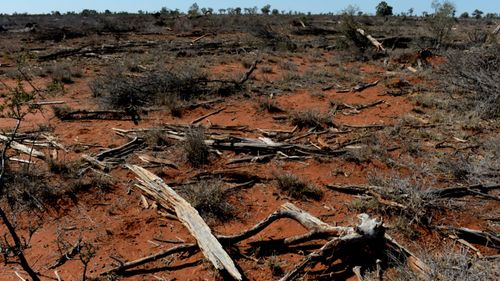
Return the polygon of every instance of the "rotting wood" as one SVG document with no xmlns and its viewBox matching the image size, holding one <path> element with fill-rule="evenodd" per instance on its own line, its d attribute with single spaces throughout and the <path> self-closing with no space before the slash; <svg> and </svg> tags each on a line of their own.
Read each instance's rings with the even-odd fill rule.
<svg viewBox="0 0 500 281">
<path fill-rule="evenodd" d="M 90 163 L 93 166 L 105 172 L 109 172 L 111 169 L 111 165 L 110 167 L 109 163 L 97 160 L 97 159 L 86 154 L 82 154 L 81 157 L 83 159 Z"/>
<path fill-rule="evenodd" d="M 260 163 L 264 163 L 270 161 L 274 156 L 275 158 L 275 154 L 264 154 L 266 155 L 250 156 L 237 158 L 229 160 L 226 164 L 237 164 L 241 163 L 250 162 L 254 163 L 255 162 Z"/>
<path fill-rule="evenodd" d="M 362 29 L 358 28 L 356 31 L 367 38 L 377 50 L 378 51 L 386 52 L 384 51 L 386 51 L 382 44 L 383 43 L 381 43 L 370 35 L 365 33 L 366 32 Z"/>
<path fill-rule="evenodd" d="M 161 204 L 173 206 L 178 217 L 194 237 L 197 241 L 198 245 L 206 258 L 213 264 L 216 269 L 220 270 L 224 270 L 236 280 L 242 280 L 242 276 L 230 257 L 219 242 L 212 233 L 210 229 L 198 213 L 185 199 L 180 196 L 161 179 L 152 173 L 138 166 L 132 165 L 125 166 L 135 173 L 143 186 L 139 185 L 142 190 L 157 200 Z"/>
<path fill-rule="evenodd" d="M 16 141 L 11 141 L 10 143 L 10 147 L 15 150 L 19 151 L 28 155 L 45 160 L 46 158 L 45 154 L 42 152 L 35 149 L 31 147 L 29 147 Z M 0 141 L 6 142 L 10 142 L 10 138 L 4 135 L 0 135 Z"/>
<path fill-rule="evenodd" d="M 500 249 L 500 234 L 496 233 L 485 231 L 476 230 L 468 228 L 462 227 L 457 228 L 448 226 L 437 226 L 436 228 L 441 231 L 446 233 L 454 235 L 467 241 L 468 242 L 473 243 L 480 244 L 484 246 Z"/>
<path fill-rule="evenodd" d="M 138 158 L 147 163 L 162 165 L 167 166 L 174 169 L 178 170 L 179 168 L 176 164 L 168 160 L 159 158 L 144 154 L 145 155 L 139 155 Z"/>
<path fill-rule="evenodd" d="M 490 199 L 488 192 L 493 190 L 500 189 L 500 184 L 496 184 L 484 185 L 480 184 L 478 185 L 474 185 L 463 187 L 456 187 L 437 189 L 432 190 L 427 192 L 431 195 L 441 198 L 452 198 L 461 197 L 469 195 L 476 195 L 485 196 Z M 498 197 L 492 197 L 496 199 Z"/>
<path fill-rule="evenodd" d="M 408 249 L 399 243 L 393 238 L 389 234 L 385 234 L 386 245 L 394 251 L 397 252 L 393 256 L 399 258 L 402 253 L 406 258 L 406 263 L 412 271 L 416 273 L 421 279 L 426 280 L 431 280 L 432 272 L 430 266 L 424 263 L 421 259 Z"/>
<path fill-rule="evenodd" d="M 383 238 L 385 232 L 381 221 L 369 218 L 369 216 L 365 214 L 358 215 L 361 221 L 359 225 L 352 232 L 340 237 L 335 237 L 325 244 L 318 250 L 308 255 L 290 271 L 283 276 L 279 281 L 290 281 L 296 279 L 306 267 L 312 267 L 321 260 L 327 257 L 330 259 L 334 258 L 337 253 L 342 251 L 347 248 L 362 243 L 369 245 L 376 243 L 375 241 Z"/>
<path fill-rule="evenodd" d="M 364 82 L 359 83 L 352 88 L 352 91 L 355 92 L 360 92 L 368 88 L 376 86 L 379 82 L 381 80 L 376 80 L 376 81 L 369 83 L 362 83 Z"/>
<path fill-rule="evenodd" d="M 350 227 L 346 227 L 332 226 L 323 222 L 323 221 L 300 209 L 291 203 L 285 203 L 276 211 L 247 230 L 238 234 L 228 235 L 219 235 L 215 236 L 224 244 L 235 244 L 256 235 L 273 223 L 273 222 L 283 218 L 287 218 L 295 220 L 307 229 L 312 233 L 319 234 L 323 233 L 332 236 L 345 235 L 343 234 L 354 232 L 354 228 Z M 194 252 L 199 250 L 199 246 L 193 243 L 189 243 L 176 246 L 168 249 L 130 262 L 122 263 L 118 266 L 110 270 L 101 273 L 101 275 L 107 275 L 111 273 L 120 273 L 132 268 L 140 266 L 145 264 L 176 253 L 185 252 Z M 289 240 L 287 244 L 292 244 L 299 241 L 299 239 L 295 238 Z M 311 238 L 314 235 L 308 234 Z"/>
<path fill-rule="evenodd" d="M 137 137 L 134 138 L 134 139 L 129 142 L 117 147 L 105 150 L 97 154 L 95 157 L 97 160 L 102 161 L 106 158 L 111 157 L 121 157 L 130 153 L 134 150 L 138 148 L 143 142 L 143 140 Z"/>
</svg>

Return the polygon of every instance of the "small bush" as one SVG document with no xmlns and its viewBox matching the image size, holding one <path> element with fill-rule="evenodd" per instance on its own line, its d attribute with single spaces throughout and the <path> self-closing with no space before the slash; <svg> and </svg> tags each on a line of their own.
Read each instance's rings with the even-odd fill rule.
<svg viewBox="0 0 500 281">
<path fill-rule="evenodd" d="M 264 65 L 260 67 L 261 72 L 265 74 L 268 74 L 273 73 L 273 69 L 272 66 L 266 65 Z"/>
<path fill-rule="evenodd" d="M 223 182 L 219 181 L 209 181 L 207 182 L 202 182 L 195 185 L 188 186 L 180 191 L 183 196 L 200 214 L 204 219 L 209 220 L 221 221 L 222 222 L 230 220 L 234 217 L 234 207 L 228 202 L 226 194 L 223 187 Z"/>
<path fill-rule="evenodd" d="M 444 203 L 427 191 L 430 190 L 429 183 L 418 181 L 417 179 L 398 177 L 400 176 L 384 177 L 369 175 L 368 178 L 369 184 L 375 186 L 384 187 L 379 191 L 384 198 L 395 202 L 405 206 L 405 209 L 390 209 L 384 210 L 396 215 L 406 220 L 408 225 L 428 225 L 436 213 L 446 207 Z"/>
<path fill-rule="evenodd" d="M 272 99 L 267 98 L 259 101 L 258 106 L 258 110 L 261 111 L 266 111 L 270 113 L 280 113 L 284 112 L 284 110 L 280 108 L 276 101 Z"/>
<path fill-rule="evenodd" d="M 40 76 L 44 77 L 48 75 L 52 78 L 53 82 L 61 83 L 66 84 L 70 84 L 74 82 L 74 78 L 79 78 L 83 76 L 83 72 L 79 69 L 73 64 L 68 62 L 56 62 L 50 65 L 45 68 L 45 72 L 40 73 Z"/>
<path fill-rule="evenodd" d="M 443 82 L 447 90 L 452 89 L 461 94 L 461 98 L 450 102 L 457 110 L 474 113 L 486 119 L 493 119 L 500 116 L 500 56 L 498 56 L 498 49 L 493 48 L 491 49 L 483 49 L 475 51 L 455 51 L 449 52 L 447 56 L 448 60 L 447 64 L 441 69 L 441 74 L 444 75 Z"/>
<path fill-rule="evenodd" d="M 301 128 L 316 128 L 323 127 L 323 125 L 329 125 L 332 123 L 329 116 L 327 114 L 323 114 L 316 110 L 307 110 L 305 111 L 300 111 L 293 114 L 292 119 L 292 124 Z"/>
<path fill-rule="evenodd" d="M 144 137 L 146 144 L 154 149 L 156 147 L 162 147 L 171 145 L 171 142 L 166 135 L 165 131 L 161 130 L 151 130 L 146 133 Z"/>
<path fill-rule="evenodd" d="M 185 150 L 188 161 L 195 167 L 199 167 L 209 162 L 209 147 L 205 143 L 205 138 L 204 129 L 200 127 L 191 128 L 186 131 L 185 136 L 184 150 Z"/>
<path fill-rule="evenodd" d="M 138 107 L 160 105 L 165 105 L 175 112 L 178 105 L 178 100 L 190 100 L 207 94 L 210 90 L 203 86 L 206 79 L 206 75 L 193 68 L 190 68 L 180 72 L 167 71 L 165 70 L 144 72 L 141 76 L 128 76 L 120 71 L 116 72 L 111 71 L 96 79 L 89 85 L 94 96 L 101 101 L 101 106 L 107 109 L 126 109 L 132 107 Z"/>
<path fill-rule="evenodd" d="M 278 175 L 274 175 L 277 183 L 277 187 L 284 192 L 289 196 L 296 199 L 301 199 L 310 198 L 316 200 L 322 199 L 323 193 L 317 186 L 307 183 L 294 174 L 288 173 Z"/>
<path fill-rule="evenodd" d="M 480 259 L 468 255 L 466 249 L 448 250 L 438 255 L 433 255 L 427 251 L 422 251 L 418 254 L 425 264 L 429 266 L 430 273 L 429 280 L 456 280 L 471 281 L 498 280 L 500 277 L 500 268 L 496 260 Z M 391 281 L 415 281 L 422 280 L 422 277 L 413 270 L 405 263 L 400 262 L 397 257 L 389 257 L 396 261 L 396 269 L 394 273 L 386 275 L 384 279 Z M 368 280 L 379 280 L 370 276 L 373 274 L 368 274 Z M 452 249 L 455 247 L 448 247 L 448 249 Z"/>
</svg>

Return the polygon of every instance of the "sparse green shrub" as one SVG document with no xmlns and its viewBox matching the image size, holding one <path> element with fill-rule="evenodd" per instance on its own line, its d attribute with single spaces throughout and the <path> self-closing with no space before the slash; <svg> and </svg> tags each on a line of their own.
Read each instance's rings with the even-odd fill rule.
<svg viewBox="0 0 500 281">
<path fill-rule="evenodd" d="M 318 200 L 322 198 L 323 192 L 316 186 L 312 184 L 306 182 L 294 174 L 290 173 L 284 173 L 275 175 L 277 186 L 280 190 L 284 192 L 289 196 L 296 199 L 304 199 L 308 198 Z"/>
<path fill-rule="evenodd" d="M 430 30 L 435 40 L 435 46 L 433 47 L 440 48 L 447 41 L 451 33 L 452 28 L 455 23 L 454 17 L 455 11 L 455 7 L 453 3 L 447 0 L 441 2 L 437 0 L 432 1 L 432 8 L 434 9 L 434 13 L 431 17 L 427 18 Z"/>
</svg>

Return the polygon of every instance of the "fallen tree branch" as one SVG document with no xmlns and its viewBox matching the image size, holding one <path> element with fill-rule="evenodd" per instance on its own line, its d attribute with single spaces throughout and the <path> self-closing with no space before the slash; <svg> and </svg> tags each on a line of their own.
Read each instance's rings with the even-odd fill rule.
<svg viewBox="0 0 500 281">
<path fill-rule="evenodd" d="M 225 271 L 236 280 L 242 280 L 242 276 L 232 260 L 212 233 L 210 229 L 198 213 L 185 199 L 180 196 L 172 189 L 163 182 L 160 178 L 148 171 L 138 166 L 130 165 L 126 166 L 137 175 L 141 185 L 138 185 L 141 190 L 153 197 L 161 204 L 168 206 L 172 206 L 180 220 L 187 228 L 197 241 L 198 245 L 206 258 L 213 264 L 216 269 Z"/>
<path fill-rule="evenodd" d="M 191 122 L 192 125 L 194 125 L 211 116 L 219 113 L 226 109 L 226 107 L 223 107 L 216 110 L 206 114 L 197 118 L 192 121 Z"/>
<path fill-rule="evenodd" d="M 381 222 L 374 219 L 370 219 L 365 213 L 359 216 L 361 221 L 354 231 L 341 237 L 336 237 L 332 239 L 324 245 L 318 250 L 308 255 L 290 271 L 281 278 L 280 281 L 286 281 L 295 280 L 298 275 L 307 267 L 312 267 L 320 261 L 328 257 L 331 260 L 335 260 L 341 256 L 335 256 L 349 248 L 358 245 L 361 243 L 368 245 L 370 245 L 384 236 L 384 228 Z"/>
<path fill-rule="evenodd" d="M 384 51 L 386 51 L 381 43 L 370 35 L 365 33 L 366 32 L 362 29 L 359 28 L 355 30 L 362 35 L 366 37 L 372 44 L 373 45 L 374 45 L 377 50 L 378 51 L 386 52 Z"/>
<path fill-rule="evenodd" d="M 500 234 L 486 231 L 481 231 L 463 227 L 455 228 L 457 227 L 443 226 L 437 226 L 436 228 L 441 231 L 446 233 L 454 235 L 467 241 L 468 242 L 479 244 L 489 247 L 494 247 L 492 248 L 500 249 Z"/>
<path fill-rule="evenodd" d="M 6 142 L 10 142 L 10 148 L 21 152 L 28 155 L 39 158 L 45 160 L 46 158 L 45 154 L 42 152 L 35 149 L 31 147 L 29 147 L 18 142 L 12 140 L 8 137 L 4 135 L 0 135 L 0 141 Z"/>
<path fill-rule="evenodd" d="M 143 143 L 143 140 L 138 138 L 139 137 L 135 137 L 133 140 L 120 146 L 113 148 L 105 150 L 97 154 L 95 157 L 98 161 L 103 161 L 105 158 L 110 157 L 121 157 L 130 153 L 137 148 Z"/>
</svg>

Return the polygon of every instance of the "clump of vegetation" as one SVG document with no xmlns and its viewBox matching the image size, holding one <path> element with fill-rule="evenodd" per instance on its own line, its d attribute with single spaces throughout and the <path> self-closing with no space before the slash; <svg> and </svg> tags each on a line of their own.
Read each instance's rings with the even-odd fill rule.
<svg viewBox="0 0 500 281">
<path fill-rule="evenodd" d="M 361 28 L 360 24 L 356 21 L 353 15 L 348 13 L 343 13 L 339 29 L 340 31 L 345 37 L 349 41 L 345 42 L 342 42 L 338 45 L 347 48 L 345 49 L 350 49 L 354 47 L 362 53 L 370 47 L 371 45 L 370 41 L 364 36 L 360 34 L 356 29 Z M 365 32 L 369 32 L 366 29 Z"/>
<path fill-rule="evenodd" d="M 208 163 L 209 161 L 209 148 L 205 142 L 205 136 L 204 129 L 200 127 L 194 127 L 188 129 L 185 133 L 185 139 L 184 148 L 188 161 L 195 167 L 199 167 Z"/>
<path fill-rule="evenodd" d="M 468 255 L 466 249 L 449 250 L 439 255 L 434 255 L 427 251 L 420 251 L 419 255 L 425 264 L 429 266 L 429 280 L 464 280 L 469 281 L 492 280 L 497 280 L 499 276 L 499 268 L 498 263 L 494 260 L 476 258 Z M 397 262 L 394 274 L 388 274 L 383 278 L 390 281 L 413 281 L 422 280 L 421 276 L 406 264 L 401 264 L 401 262 Z M 367 280 L 378 280 L 373 272 L 366 275 Z M 398 257 L 390 257 L 391 259 L 398 260 Z M 448 247 L 448 249 L 452 249 L 456 247 Z"/>
<path fill-rule="evenodd" d="M 451 2 L 446 0 L 442 3 L 437 0 L 432 1 L 432 7 L 435 11 L 433 15 L 426 20 L 428 20 L 429 28 L 434 37 L 435 41 L 435 45 L 434 47 L 438 48 L 442 46 L 448 39 L 451 33 L 452 28 L 455 23 L 454 16 L 456 10 L 454 4 Z"/>
<path fill-rule="evenodd" d="M 94 80 L 90 85 L 93 95 L 101 101 L 100 105 L 106 109 L 126 109 L 132 107 L 138 107 L 158 105 L 166 106 L 176 111 L 179 100 L 190 100 L 207 94 L 210 90 L 204 87 L 206 80 L 206 75 L 195 68 L 190 68 L 183 71 L 177 72 L 163 70 L 149 71 L 145 72 L 140 76 L 130 76 L 125 73 L 111 71 Z"/>
<path fill-rule="evenodd" d="M 290 173 L 284 173 L 275 175 L 277 186 L 280 190 L 284 192 L 289 196 L 296 199 L 304 199 L 308 198 L 318 200 L 322 198 L 323 192 L 316 186 L 312 184 L 306 182 L 294 174 Z"/>
<path fill-rule="evenodd" d="M 270 113 L 281 113 L 285 111 L 278 105 L 278 104 L 275 100 L 268 98 L 264 98 L 266 99 L 261 99 L 258 104 L 258 110 L 261 111 L 266 111 Z"/>
<path fill-rule="evenodd" d="M 269 25 L 258 23 L 256 24 L 251 24 L 252 28 L 251 33 L 255 36 L 263 40 L 266 45 L 274 50 L 293 51 L 297 50 L 297 44 L 292 41 L 288 35 L 277 32 Z"/>
<path fill-rule="evenodd" d="M 375 175 L 369 175 L 368 179 L 370 185 L 380 187 L 382 188 L 378 192 L 386 199 L 395 202 L 401 206 L 405 206 L 404 208 L 393 206 L 385 206 L 384 212 L 394 214 L 406 219 L 408 225 L 428 225 L 433 218 L 436 212 L 441 210 L 446 206 L 436 197 L 432 193 L 428 192 L 430 188 L 428 183 L 425 183 L 414 178 L 406 178 L 397 176 L 387 177 L 383 177 Z"/>
<path fill-rule="evenodd" d="M 299 111 L 294 113 L 291 119 L 293 125 L 297 126 L 300 128 L 319 128 L 325 125 L 331 125 L 332 123 L 328 114 L 323 114 L 316 110 L 310 109 L 312 110 Z"/>
<path fill-rule="evenodd" d="M 182 189 L 181 193 L 186 200 L 196 209 L 205 220 L 224 222 L 234 218 L 235 212 L 233 205 L 230 204 L 227 199 L 227 195 L 224 189 L 223 182 L 214 180 L 216 181 L 205 181 Z"/>
<path fill-rule="evenodd" d="M 144 136 L 145 141 L 149 147 L 151 147 L 154 149 L 158 147 L 162 147 L 171 145 L 171 141 L 169 139 L 166 135 L 165 131 L 158 129 L 156 130 L 151 130 L 147 132 Z"/>
<path fill-rule="evenodd" d="M 83 74 L 81 70 L 76 68 L 75 66 L 69 63 L 65 62 L 60 62 L 62 63 L 55 63 L 47 68 L 47 73 L 52 77 L 52 81 L 66 84 L 70 84 L 74 82 L 74 78 L 79 78 L 83 76 Z"/>
<path fill-rule="evenodd" d="M 448 60 L 447 64 L 442 68 L 441 73 L 447 78 L 442 80 L 446 86 L 451 87 L 457 92 L 461 94 L 461 98 L 451 102 L 452 106 L 461 112 L 468 111 L 486 119 L 492 119 L 500 117 L 500 58 L 498 55 L 498 47 L 491 49 L 484 49 L 472 51 L 450 51 L 447 56 Z"/>
</svg>

